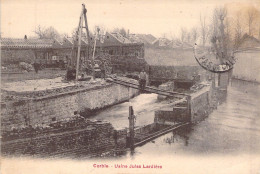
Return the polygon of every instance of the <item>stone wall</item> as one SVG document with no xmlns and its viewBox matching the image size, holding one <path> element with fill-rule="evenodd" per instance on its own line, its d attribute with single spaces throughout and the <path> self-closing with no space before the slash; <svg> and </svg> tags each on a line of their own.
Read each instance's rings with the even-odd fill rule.
<svg viewBox="0 0 260 174">
<path fill-rule="evenodd" d="M 48 157 L 52 156 L 69 157 L 67 156 L 80 157 L 86 157 L 86 155 L 100 153 L 111 150 L 115 148 L 115 141 L 113 135 L 114 129 L 110 123 L 104 122 L 91 122 L 89 120 L 84 128 L 68 131 L 64 131 L 60 133 L 50 133 L 43 135 L 34 136 L 34 137 L 18 139 L 9 141 L 1 142 L 1 150 L 2 154 L 15 156 L 25 155 L 48 156 Z"/>
<path fill-rule="evenodd" d="M 248 50 L 240 51 L 235 53 L 235 57 L 237 60 L 234 66 L 233 73 L 233 77 L 243 80 L 255 82 L 260 82 L 260 61 L 259 57 L 260 53 L 260 49 L 251 49 L 253 50 Z"/>
<path fill-rule="evenodd" d="M 191 122 L 197 122 L 202 120 L 206 118 L 213 110 L 213 109 L 217 109 L 217 106 L 221 104 L 226 100 L 227 94 L 227 86 L 223 85 L 223 82 L 221 86 L 214 86 L 214 82 L 212 85 L 205 87 L 197 92 L 193 94 L 191 94 L 191 100 L 190 104 L 191 112 Z M 229 83 L 224 83 L 227 84 Z"/>
<path fill-rule="evenodd" d="M 209 115 L 210 105 L 210 97 L 209 95 L 210 91 L 210 87 L 204 87 L 204 88 L 193 94 L 191 96 L 190 106 L 191 110 L 191 122 L 195 122 L 200 121 L 207 117 Z"/>
<path fill-rule="evenodd" d="M 1 49 L 1 64 L 4 65 L 4 64 L 17 63 L 22 62 L 33 63 L 35 59 L 35 52 L 33 50 L 29 50 L 13 49 L 8 50 L 4 49 Z"/>
<path fill-rule="evenodd" d="M 172 111 L 166 110 L 159 110 L 155 111 L 155 115 L 154 122 L 157 123 L 167 125 L 177 124 L 175 123 L 179 122 L 185 122 L 189 121 L 189 116 L 188 112 L 187 107 L 173 107 L 173 109 Z"/>
<path fill-rule="evenodd" d="M 138 94 L 138 90 L 115 84 L 105 84 L 107 85 L 94 87 L 91 89 L 81 90 L 74 92 L 61 93 L 53 96 L 40 97 L 28 100 L 29 99 L 12 102 L 2 102 L 1 107 L 1 128 L 7 130 L 13 127 L 27 126 L 30 125 L 35 126 L 36 124 L 49 123 L 73 116 L 75 111 L 80 112 L 84 116 L 88 116 L 92 113 L 90 112 L 100 109 L 125 101 L 134 96 Z"/>
<path fill-rule="evenodd" d="M 171 110 L 171 108 L 167 108 L 166 110 L 157 110 L 155 113 L 155 122 L 161 124 L 174 124 L 177 122 L 183 122 L 190 121 L 193 123 L 198 122 L 206 118 L 213 110 L 217 108 L 217 106 L 225 101 L 227 94 L 227 89 L 228 81 L 227 83 L 228 78 L 227 75 L 221 74 L 221 76 L 217 79 L 221 82 L 219 86 L 215 86 L 214 80 L 211 85 L 205 86 L 201 89 L 195 92 L 190 94 L 190 102 L 186 102 L 180 105 L 177 103 L 174 107 L 173 105 Z M 190 107 L 190 112 L 189 110 Z"/>
</svg>

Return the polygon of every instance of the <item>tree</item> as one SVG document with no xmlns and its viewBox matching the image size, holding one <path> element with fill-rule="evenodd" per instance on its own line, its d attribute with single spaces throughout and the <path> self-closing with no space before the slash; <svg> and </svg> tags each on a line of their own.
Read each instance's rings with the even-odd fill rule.
<svg viewBox="0 0 260 174">
<path fill-rule="evenodd" d="M 259 12 L 256 8 L 252 7 L 248 9 L 247 12 L 247 20 L 248 30 L 248 34 L 251 36 L 253 36 L 255 28 L 254 27 L 254 23 L 259 16 Z"/>
<path fill-rule="evenodd" d="M 237 49 L 241 41 L 243 31 L 240 19 L 241 19 L 241 14 L 239 11 L 236 15 L 235 26 L 234 33 L 235 31 L 234 40 L 234 47 Z"/>
<path fill-rule="evenodd" d="M 204 15 L 203 17 L 200 13 L 200 21 L 201 33 L 202 39 L 203 47 L 205 47 L 205 43 L 206 43 L 208 37 L 209 31 L 208 27 L 206 23 L 206 16 Z"/>
<path fill-rule="evenodd" d="M 186 39 L 189 44 L 191 40 L 191 36 L 190 32 L 187 32 L 187 36 Z"/>
<path fill-rule="evenodd" d="M 115 28 L 115 30 L 114 28 L 112 32 L 114 32 L 119 33 L 125 37 L 127 36 L 127 33 L 125 29 L 123 28 Z"/>
<path fill-rule="evenodd" d="M 55 28 L 51 26 L 47 28 L 43 27 L 39 25 L 35 30 L 34 33 L 41 39 L 52 39 L 56 38 L 56 39 L 60 38 L 60 34 L 58 32 Z"/>
<path fill-rule="evenodd" d="M 228 60 L 231 54 L 230 43 L 230 39 L 229 37 L 230 33 L 229 25 L 229 21 L 227 18 L 227 12 L 226 8 L 221 7 L 219 8 L 215 8 L 213 15 L 213 19 L 212 24 L 213 28 L 211 36 L 211 41 L 215 49 L 217 58 L 220 59 L 221 62 L 225 62 L 224 58 L 225 59 Z"/>
<path fill-rule="evenodd" d="M 185 40 L 187 35 L 187 30 L 185 28 L 181 28 L 181 39 L 180 37 L 182 44 Z"/>
<path fill-rule="evenodd" d="M 260 25 L 259 28 L 258 39 L 260 39 Z"/>
<path fill-rule="evenodd" d="M 191 31 L 192 42 L 193 40 L 194 44 L 197 40 L 198 36 L 198 32 L 196 27 L 193 27 Z"/>
</svg>

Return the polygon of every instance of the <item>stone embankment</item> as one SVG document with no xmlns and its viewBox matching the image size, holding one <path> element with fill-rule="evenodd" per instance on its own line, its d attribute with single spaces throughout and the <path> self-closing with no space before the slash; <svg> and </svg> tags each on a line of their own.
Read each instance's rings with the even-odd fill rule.
<svg viewBox="0 0 260 174">
<path fill-rule="evenodd" d="M 123 102 L 130 99 L 138 94 L 138 89 L 134 89 L 123 86 L 102 81 L 99 81 L 95 83 L 79 83 L 72 85 L 65 85 L 61 87 L 57 86 L 49 86 L 45 89 L 26 91 L 25 90 L 21 91 L 19 87 L 17 91 L 13 90 L 4 89 L 1 104 L 1 125 L 2 130 L 9 130 L 13 128 L 17 128 L 26 127 L 30 125 L 33 127 L 44 124 L 48 124 L 71 117 L 78 113 L 86 117 L 90 116 L 93 112 L 109 106 Z M 134 83 L 138 83 L 135 80 L 127 79 Z"/>
</svg>

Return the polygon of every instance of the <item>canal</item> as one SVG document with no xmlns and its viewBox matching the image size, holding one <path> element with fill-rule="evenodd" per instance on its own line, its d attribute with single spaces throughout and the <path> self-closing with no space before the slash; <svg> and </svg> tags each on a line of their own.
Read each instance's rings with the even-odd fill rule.
<svg viewBox="0 0 260 174">
<path fill-rule="evenodd" d="M 195 125 L 188 129 L 171 132 L 153 140 L 131 151 L 130 150 L 114 157 L 89 159 L 73 160 L 49 160 L 22 158 L 5 158 L 1 159 L 2 166 L 9 166 L 11 172 L 14 164 L 17 170 L 20 169 L 27 170 L 23 173 L 29 173 L 32 171 L 40 173 L 78 173 L 76 174 L 94 173 L 184 173 L 189 174 L 194 173 L 211 174 L 250 173 L 259 173 L 260 135 L 260 114 L 259 110 L 260 102 L 260 86 L 241 81 L 233 81 L 228 90 L 227 100 L 214 111 L 203 121 Z M 105 119 L 112 122 L 113 125 L 118 128 L 127 127 L 128 123 L 128 106 L 133 104 L 137 118 L 137 124 L 142 125 L 153 121 L 154 114 L 154 110 L 163 106 L 165 103 L 157 101 L 157 95 L 151 94 L 144 94 L 136 97 L 127 102 L 121 104 L 107 109 L 92 117 L 95 119 Z M 142 168 L 117 168 L 114 166 L 129 165 L 145 166 L 149 165 L 162 166 L 160 169 L 156 168 L 152 169 Z M 109 168 L 96 168 L 95 165 L 107 165 Z"/>
<path fill-rule="evenodd" d="M 128 128 L 129 124 L 128 115 L 129 117 L 129 106 L 133 106 L 134 112 L 136 116 L 136 121 L 135 125 L 137 126 L 141 126 L 153 123 L 154 121 L 154 111 L 158 110 L 158 109 L 167 107 L 170 103 L 166 100 L 162 101 L 157 100 L 157 94 L 141 94 L 126 102 L 110 107 L 90 117 L 92 119 L 101 120 L 105 120 L 111 123 L 115 129 L 121 129 Z"/>
<path fill-rule="evenodd" d="M 259 108 L 260 104 L 260 87 L 259 85 L 237 80 L 233 80 L 228 89 L 228 93 L 226 101 L 210 114 L 206 119 L 195 125 L 187 129 L 171 132 L 160 137 L 140 147 L 136 147 L 134 151 L 127 153 L 126 157 L 133 156 L 136 158 L 153 153 L 154 156 L 172 153 L 181 155 L 184 154 L 227 154 L 250 153 L 260 153 L 260 112 Z M 94 116 L 93 119 L 106 120 L 111 122 L 114 127 L 118 129 L 124 128 L 128 126 L 128 107 L 132 105 L 137 116 L 136 125 L 139 126 L 148 124 L 153 122 L 154 116 L 154 111 L 165 106 L 168 101 L 157 101 L 157 94 L 142 94 L 126 102 L 115 106 L 114 106 L 103 111 Z"/>
<path fill-rule="evenodd" d="M 143 156 L 149 155 L 156 156 L 165 154 L 186 155 L 212 155 L 217 154 L 221 155 L 228 154 L 226 155 L 247 154 L 260 154 L 260 112 L 259 108 L 260 104 L 260 85 L 250 83 L 245 81 L 233 80 L 231 85 L 228 89 L 228 93 L 226 101 L 221 105 L 203 121 L 185 130 L 181 130 L 177 132 L 171 132 L 152 141 L 140 147 L 135 148 L 134 152 L 128 153 L 128 157 L 133 155 L 137 158 Z"/>
</svg>

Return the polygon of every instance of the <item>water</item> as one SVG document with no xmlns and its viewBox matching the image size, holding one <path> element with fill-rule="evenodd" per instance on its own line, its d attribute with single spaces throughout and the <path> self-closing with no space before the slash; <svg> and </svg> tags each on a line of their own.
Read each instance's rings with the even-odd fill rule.
<svg viewBox="0 0 260 174">
<path fill-rule="evenodd" d="M 213 154 L 260 154 L 260 148 L 260 86 L 250 83 L 236 80 L 232 80 L 232 85 L 228 89 L 228 93 L 226 101 L 215 110 L 203 121 L 187 129 L 168 133 L 140 147 L 135 148 L 133 152 L 127 154 L 126 157 L 133 156 L 136 158 L 148 155 L 156 156 L 170 153 L 178 155 L 183 155 L 198 154 L 202 155 Z M 137 125 L 142 125 L 152 123 L 154 118 L 154 111 L 164 106 L 165 103 L 157 101 L 157 95 L 153 94 L 143 94 L 125 103 L 120 104 L 98 114 L 95 118 L 100 119 L 105 119 L 109 121 L 117 128 L 128 127 L 128 106 L 132 105 L 137 115 Z"/>
<path fill-rule="evenodd" d="M 260 86 L 240 81 L 233 81 L 231 86 L 229 87 L 228 92 L 227 100 L 214 111 L 203 121 L 193 126 L 189 129 L 176 132 L 171 132 L 154 140 L 153 142 L 150 142 L 141 147 L 135 148 L 134 153 L 135 157 L 151 154 L 155 156 L 166 154 L 187 155 L 210 155 L 219 154 L 223 155 L 246 154 L 260 154 L 260 108 L 259 110 L 260 102 Z"/>
<path fill-rule="evenodd" d="M 157 98 L 157 94 L 142 94 L 130 100 L 127 102 L 125 102 L 121 104 L 116 105 L 104 110 L 96 115 L 91 117 L 91 118 L 99 120 L 106 120 L 110 122 L 114 127 L 116 129 L 123 129 L 128 127 L 129 126 L 129 122 L 128 118 L 129 114 L 129 106 L 133 106 L 134 112 L 136 116 L 136 126 L 141 126 L 153 123 L 154 121 L 154 111 L 155 111 L 161 108 L 167 107 L 168 102 L 166 101 L 158 101 Z"/>
<path fill-rule="evenodd" d="M 44 172 L 51 173 L 110 173 L 206 173 L 259 173 L 260 133 L 259 93 L 260 93 L 259 85 L 253 85 L 249 83 L 234 81 L 231 88 L 229 87 L 228 94 L 226 102 L 221 105 L 203 121 L 186 130 L 176 132 L 171 132 L 143 145 L 114 158 L 89 160 L 51 160 L 15 158 L 5 158 L 1 159 L 1 166 L 5 167 L 4 169 L 12 172 L 14 167 L 18 171 L 40 173 Z M 154 114 L 154 110 L 163 106 L 163 102 L 158 102 L 155 94 L 143 94 L 125 103 L 115 106 L 104 111 L 93 117 L 97 119 L 106 119 L 110 121 L 119 128 L 128 126 L 128 106 L 133 104 L 137 117 L 137 124 L 147 124 L 153 121 Z M 114 164 L 121 165 L 119 164 L 128 165 L 132 164 L 143 165 L 149 165 L 153 164 L 162 166 L 162 169 L 123 169 L 114 168 Z M 110 168 L 94 168 L 93 164 L 107 164 Z"/>
</svg>

